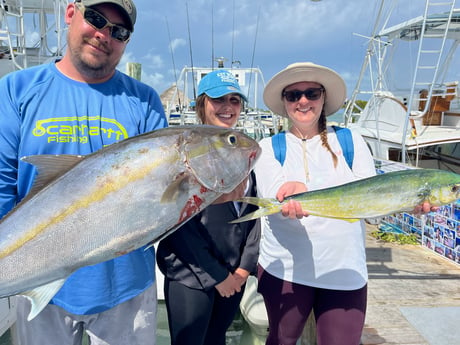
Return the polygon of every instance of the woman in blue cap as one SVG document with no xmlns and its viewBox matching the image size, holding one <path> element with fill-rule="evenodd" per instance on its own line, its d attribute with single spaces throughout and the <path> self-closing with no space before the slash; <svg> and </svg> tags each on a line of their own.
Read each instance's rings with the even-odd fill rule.
<svg viewBox="0 0 460 345">
<path fill-rule="evenodd" d="M 228 224 L 231 220 L 253 211 L 258 208 L 247 204 L 239 205 L 231 201 L 243 195 L 255 196 L 255 180 L 251 174 L 247 180 L 231 193 L 223 196 L 214 204 L 210 206 L 186 223 L 182 227 L 159 243 L 157 254 L 157 262 L 160 269 L 165 276 L 164 291 L 172 345 L 225 345 L 225 335 L 237 312 L 247 278 L 256 271 L 260 236 L 260 221 L 252 221 L 236 224 Z M 207 74 L 199 83 L 196 104 L 197 115 L 203 124 L 229 128 L 234 127 L 238 120 L 245 97 L 235 77 L 228 71 L 220 69 Z"/>
</svg>

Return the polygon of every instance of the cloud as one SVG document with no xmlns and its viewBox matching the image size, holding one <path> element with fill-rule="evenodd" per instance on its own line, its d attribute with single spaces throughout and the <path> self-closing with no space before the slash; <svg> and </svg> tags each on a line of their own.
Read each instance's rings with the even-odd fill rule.
<svg viewBox="0 0 460 345">
<path fill-rule="evenodd" d="M 169 46 L 173 53 L 180 47 L 182 47 L 186 46 L 187 43 L 185 39 L 179 38 L 175 38 L 177 39 L 172 39 L 169 45 Z"/>
</svg>

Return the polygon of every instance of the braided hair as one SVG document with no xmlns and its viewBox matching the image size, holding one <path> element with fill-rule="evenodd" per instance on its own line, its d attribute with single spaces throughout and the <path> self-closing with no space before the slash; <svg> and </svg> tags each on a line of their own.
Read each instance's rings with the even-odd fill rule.
<svg viewBox="0 0 460 345">
<path fill-rule="evenodd" d="M 334 165 L 334 167 L 337 167 L 338 159 L 336 155 L 329 146 L 327 134 L 328 133 L 327 128 L 327 121 L 325 113 L 323 107 L 323 109 L 319 118 L 318 123 L 318 129 L 320 133 L 320 137 L 322 142 L 322 146 L 324 146 L 331 154 L 333 159 Z"/>
</svg>

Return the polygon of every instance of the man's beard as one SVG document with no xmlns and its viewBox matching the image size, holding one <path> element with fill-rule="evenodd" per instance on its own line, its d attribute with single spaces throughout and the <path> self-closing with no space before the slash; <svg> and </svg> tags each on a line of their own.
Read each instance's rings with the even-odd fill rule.
<svg viewBox="0 0 460 345">
<path fill-rule="evenodd" d="M 80 73 L 85 76 L 92 79 L 103 79 L 107 77 L 112 75 L 121 58 L 121 55 L 118 60 L 114 61 L 108 60 L 111 62 L 103 61 L 98 61 L 95 63 L 91 63 L 86 59 L 82 53 L 81 45 L 74 49 L 73 50 L 73 54 L 71 54 L 71 58 L 75 66 Z M 103 50 L 107 51 L 107 48 L 104 46 L 99 44 Z"/>
</svg>

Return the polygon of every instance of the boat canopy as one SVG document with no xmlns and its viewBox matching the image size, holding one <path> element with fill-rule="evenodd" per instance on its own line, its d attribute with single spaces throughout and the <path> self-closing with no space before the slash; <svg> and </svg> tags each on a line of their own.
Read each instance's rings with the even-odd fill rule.
<svg viewBox="0 0 460 345">
<path fill-rule="evenodd" d="M 423 26 L 424 19 L 423 15 L 384 29 L 377 34 L 376 37 L 388 37 L 389 40 L 397 39 L 408 40 L 418 40 Z M 449 18 L 449 13 L 444 13 L 440 14 L 434 14 L 427 17 L 425 28 L 425 37 L 443 35 Z M 454 10 L 447 33 L 446 38 L 456 40 L 460 39 L 460 10 Z"/>
</svg>

